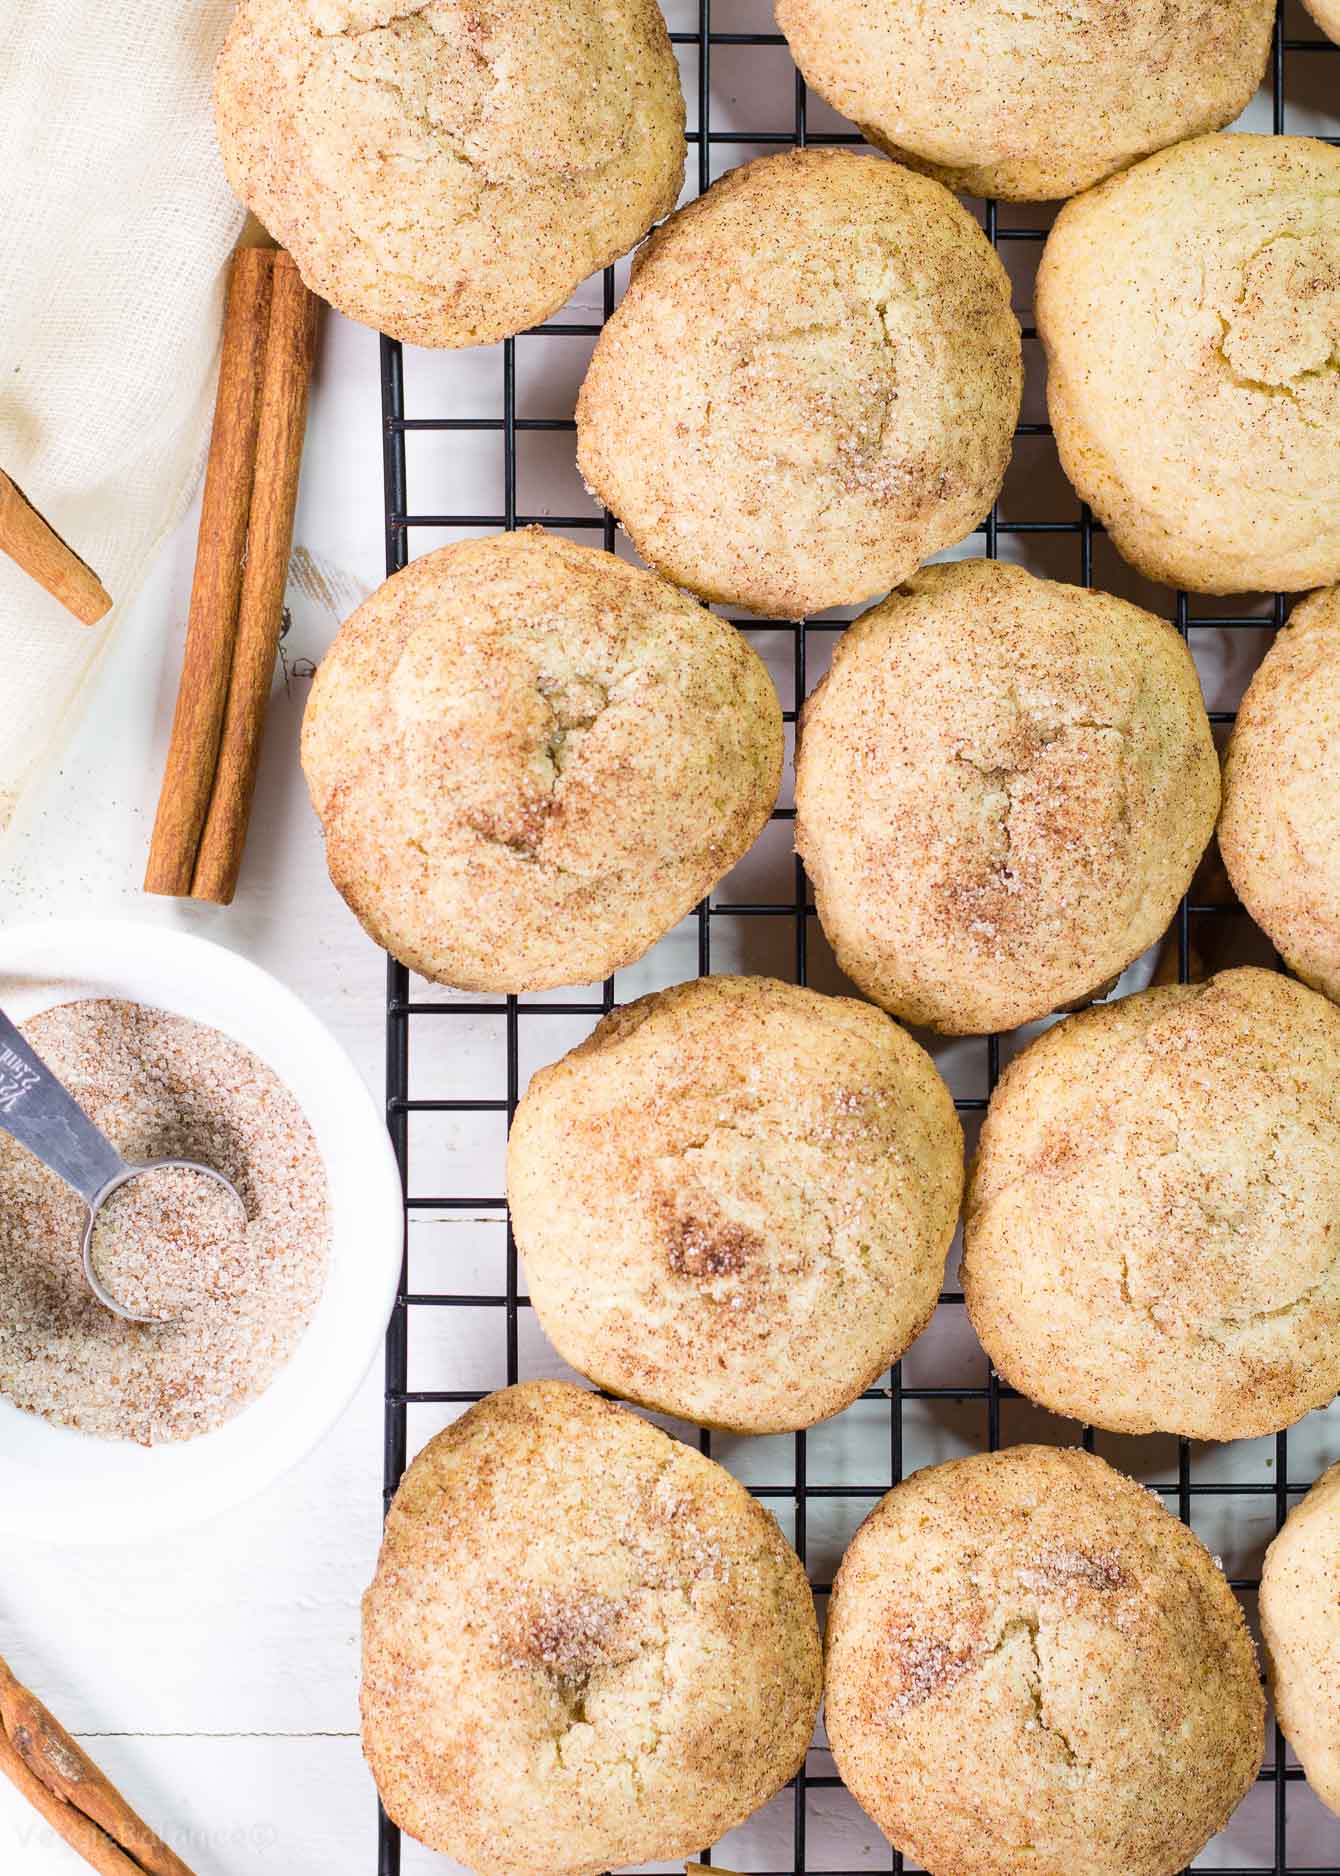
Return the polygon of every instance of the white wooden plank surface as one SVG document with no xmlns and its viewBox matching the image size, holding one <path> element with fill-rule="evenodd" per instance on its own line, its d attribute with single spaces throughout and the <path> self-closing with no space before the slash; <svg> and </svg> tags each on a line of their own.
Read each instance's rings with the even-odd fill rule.
<svg viewBox="0 0 1340 1876">
<path fill-rule="evenodd" d="M 356 1738 L 209 1737 L 111 1738 L 88 1742 L 109 1775 L 199 1876 L 329 1876 L 374 1868 L 375 1810 L 371 1783 L 363 1769 Z M 13 1876 L 88 1876 L 87 1865 L 0 1779 L 0 1869 Z"/>
</svg>

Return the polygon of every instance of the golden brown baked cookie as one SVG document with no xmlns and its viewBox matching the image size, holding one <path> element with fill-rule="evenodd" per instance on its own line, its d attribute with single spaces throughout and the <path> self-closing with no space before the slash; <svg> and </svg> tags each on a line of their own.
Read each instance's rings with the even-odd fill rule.
<svg viewBox="0 0 1340 1876">
<path fill-rule="evenodd" d="M 1220 1441 L 1274 1433 L 1330 1399 L 1340 1387 L 1340 1011 L 1314 992 L 1275 972 L 1238 968 L 1199 985 L 1156 988 L 1073 1017 L 1036 1040 L 1011 1064 L 992 1097 L 967 1198 L 963 1282 L 971 1323 L 1002 1377 L 1054 1412 L 1125 1433 L 1164 1431 Z"/>
<path fill-rule="evenodd" d="M 860 619 L 839 640 L 831 671 L 805 704 L 796 769 L 796 843 L 813 880 L 819 915 L 842 968 L 870 998 L 907 1020 L 955 1034 L 1011 1028 L 1088 997 L 1110 982 L 1164 932 L 1210 836 L 1219 804 L 1219 766 L 1193 660 L 1172 625 L 1122 600 L 1035 577 L 1021 568 L 989 560 L 929 567 Z"/>
<path fill-rule="evenodd" d="M 1036 200 L 1069 196 L 1166 144 L 1221 127 L 1238 116 L 1262 80 L 1270 47 L 1274 0 L 1096 0 L 1074 0 L 1062 7 L 1012 8 L 977 0 L 928 10 L 916 0 L 777 0 L 777 20 L 810 87 L 862 127 L 870 141 L 959 191 L 1009 199 Z"/>
<path fill-rule="evenodd" d="M 857 1532 L 837 1574 L 827 1626 L 826 1723 L 839 1771 L 855 1797 L 895 1845 L 937 1876 L 1174 1876 L 1200 1851 L 1248 1791 L 1263 1758 L 1264 1711 L 1251 1642 L 1237 1600 L 1199 1540 L 1140 1486 L 1084 1451 L 1024 1446 L 935 1466 L 912 1476 L 885 1497 Z"/>
<path fill-rule="evenodd" d="M 841 150 L 809 148 L 762 159 L 730 173 L 664 225 L 638 255 L 630 288 L 597 343 L 577 407 L 579 465 L 589 485 L 620 519 L 643 557 L 695 593 L 773 616 L 796 617 L 884 592 L 931 554 L 967 535 L 989 509 L 1003 479 L 1021 396 L 1021 345 L 1005 272 L 977 224 L 940 185 L 898 166 Z"/>
<path fill-rule="evenodd" d="M 1340 587 L 1330 587 L 1301 602 L 1255 674 L 1240 707 L 1225 759 L 1223 808 L 1218 842 L 1235 891 L 1298 977 L 1340 1002 Z"/>
<path fill-rule="evenodd" d="M 1340 44 L 1340 0 L 1303 0 L 1303 4 L 1321 29 L 1335 43 Z"/>
<path fill-rule="evenodd" d="M 720 977 L 684 983 L 613 1011 L 586 1042 L 534 1077 L 516 1113 L 508 1148 L 508 1194 L 531 1297 L 545 1332 L 569 1364 L 604 1388 L 664 1412 L 746 1434 L 803 1428 L 842 1409 L 900 1356 L 934 1312 L 963 1184 L 962 1133 L 950 1095 L 928 1055 L 892 1021 L 867 1005 L 761 977 Z"/>
<path fill-rule="evenodd" d="M 1049 236 L 1037 277 L 1035 312 L 1048 360 L 1048 404 L 1062 463 L 1075 488 L 1104 521 L 1122 555 L 1149 578 L 1207 593 L 1303 589 L 1340 579 L 1340 151 L 1312 138 L 1234 134 L 1203 137 L 1157 154 L 1064 206 Z"/>
<path fill-rule="evenodd" d="M 410 1466 L 390 1510 L 377 1571 L 363 1602 L 362 1744 L 389 1815 L 413 1836 L 485 1876 L 587 1876 L 629 1864 L 685 1856 L 744 1820 L 797 1771 L 810 1740 L 820 1698 L 820 1649 L 813 1601 L 800 1562 L 768 1512 L 720 1466 L 634 1415 L 567 1383 L 531 1382 L 490 1396 L 430 1442 Z"/>
<path fill-rule="evenodd" d="M 766 669 L 740 633 L 652 575 L 538 529 L 445 546 L 392 577 L 347 620 L 316 673 L 303 724 L 302 758 L 333 880 L 372 937 L 421 974 L 462 988 L 512 992 L 596 981 L 643 955 L 746 852 L 768 817 L 780 785 L 782 713 Z"/>
<path fill-rule="evenodd" d="M 230 185 L 295 259 L 308 286 L 349 316 L 417 345 L 456 346 L 491 343 L 536 323 L 563 304 L 580 281 L 629 250 L 677 201 L 684 167 L 684 103 L 671 46 L 657 0 L 437 0 L 429 7 L 412 0 L 241 0 L 217 67 L 215 97 L 219 140 Z"/>
<path fill-rule="evenodd" d="M 1271 1694 L 1279 1724 L 1303 1766 L 1312 1789 L 1331 1810 L 1340 1812 L 1340 1466 L 1332 1466 L 1292 1511 L 1266 1553 L 1259 1595 L 1259 1613 Z"/>
</svg>

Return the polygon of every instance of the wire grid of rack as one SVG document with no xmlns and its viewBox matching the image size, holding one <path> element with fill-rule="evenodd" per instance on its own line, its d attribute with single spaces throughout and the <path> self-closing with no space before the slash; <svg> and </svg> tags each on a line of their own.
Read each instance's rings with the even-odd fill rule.
<svg viewBox="0 0 1340 1876">
<path fill-rule="evenodd" d="M 538 337 L 593 339 L 602 319 L 560 317 L 501 346 L 501 415 L 489 417 L 407 409 L 405 358 L 399 343 L 381 339 L 387 572 L 407 564 L 413 530 L 489 531 L 533 523 L 600 538 L 608 550 L 621 544 L 610 514 L 523 513 L 518 498 L 518 443 L 530 432 L 572 432 L 572 417 L 528 416 L 518 410 L 517 349 Z M 477 1195 L 425 1191 L 417 1182 L 411 1123 L 451 1115 L 512 1117 L 522 1089 L 523 1036 L 557 1017 L 593 1022 L 623 999 L 613 978 L 593 992 L 546 998 L 464 999 L 413 983 L 403 965 L 387 960 L 387 1115 L 406 1188 L 407 1227 L 425 1212 L 504 1217 L 502 1191 Z M 995 1450 L 1002 1442 L 1002 1418 L 1018 1398 L 987 1368 L 979 1380 L 909 1380 L 906 1361 L 823 1433 L 789 1435 L 789 1478 L 749 1485 L 782 1515 L 802 1559 L 810 1563 L 808 1537 L 820 1507 L 847 1500 L 861 1513 L 904 1473 L 905 1419 L 913 1402 L 944 1406 L 977 1418 L 968 1445 Z M 503 1323 L 506 1382 L 527 1377 L 522 1328 L 528 1311 L 509 1225 L 501 1285 L 467 1291 L 441 1283 L 428 1290 L 413 1286 L 408 1254 L 386 1349 L 385 1488 L 389 1500 L 409 1458 L 408 1410 L 426 1404 L 451 1417 L 486 1389 L 410 1387 L 410 1324 L 421 1311 L 469 1311 L 483 1335 Z M 814 100 L 796 72 L 791 126 L 761 130 L 713 127 L 713 57 L 745 48 L 784 48 L 776 31 L 721 31 L 713 25 L 713 0 L 697 0 L 697 28 L 671 35 L 696 63 L 696 86 L 690 84 L 690 177 L 699 192 L 714 178 L 714 151 L 734 150 L 727 165 L 777 145 L 862 142 L 850 127 L 815 128 Z M 1278 1876 L 1340 1876 L 1340 1823 L 1312 1815 L 1301 1861 L 1292 1794 L 1310 1795 L 1274 1728 L 1259 1786 L 1269 1806 L 1248 1849 L 1211 1847 L 1203 1864 L 1229 1876 L 1270 1869 Z M 1189 1524 L 1206 1500 L 1254 1500 L 1267 1507 L 1272 1531 L 1317 1470 L 1316 1462 L 1291 1469 L 1289 1437 L 1254 1444 L 1229 1478 L 1201 1467 L 1190 1442 L 1168 1440 L 1172 1462 L 1148 1481 Z M 437 512 L 410 504 L 406 441 L 415 431 L 486 432 L 503 458 L 500 512 Z M 437 1099 L 411 1097 L 410 1061 L 423 1025 L 451 1024 L 463 1017 L 497 1018 L 505 1035 L 505 1086 L 486 1096 Z M 709 899 L 696 910 L 696 970 L 709 974 L 720 920 L 771 920 L 789 923 L 789 975 L 810 982 L 816 947 L 813 905 L 802 866 L 789 862 L 789 892 L 769 899 Z M 1009 519 L 998 502 L 968 547 L 992 557 L 1027 537 L 1058 537 L 1074 555 L 1068 566 L 1044 569 L 1091 586 L 1100 527 L 1071 496 L 1072 515 Z M 1276 134 L 1287 129 L 1287 83 L 1294 64 L 1327 56 L 1327 87 L 1340 100 L 1340 51 L 1310 31 L 1310 22 L 1280 4 L 1267 79 L 1269 116 Z M 814 1796 L 842 1789 L 822 1747 L 811 1756 L 783 1799 L 790 1809 L 790 1859 L 770 1876 L 822 1869 L 830 1876 L 855 1876 L 825 1854 L 811 1861 Z M 816 1439 L 830 1439 L 858 1409 L 886 1420 L 880 1476 L 834 1482 L 811 1462 Z M 1230 601 L 1202 613 L 1183 595 L 1161 595 L 1180 633 L 1255 631 L 1261 649 L 1286 616 L 1286 596 L 1235 614 Z M 1194 886 L 1173 927 L 1178 979 L 1189 978 L 1196 921 L 1246 916 L 1229 901 Z M 1003 255 L 1014 244 L 1040 252 L 1046 217 L 985 204 L 984 227 Z M 840 621 L 765 627 L 790 636 L 791 724 L 816 674 L 806 648 L 814 632 L 834 633 Z M 998 1080 L 1006 1037 L 983 1038 L 984 1085 L 956 1100 L 970 1130 Z M 378 1876 L 400 1876 L 402 1848 L 399 1832 L 380 1814 Z M 1122 1444 L 1057 1421 L 1048 1438 L 1075 1439 L 1123 1464 Z M 860 1857 L 860 1869 L 904 1869 L 904 1859 L 879 1841 L 877 1853 Z M 602 318 L 616 305 L 616 271 L 603 274 Z M 1258 1578 L 1229 1568 L 1230 1579 L 1250 1604 Z M 954 1286 L 942 1292 L 940 1312 L 962 1312 L 962 1291 Z M 1021 421 L 1019 438 L 1047 438 L 1048 424 Z M 1332 1420 L 1326 1457 L 1340 1457 L 1340 1427 Z M 821 1609 L 830 1584 L 810 1571 Z M 1213 723 L 1231 724 L 1232 710 L 1212 709 Z M 564 1050 L 541 1043 L 539 1059 L 552 1059 Z M 711 1454 L 713 1437 L 686 1429 Z M 736 619 L 745 632 L 764 630 L 759 621 Z M 795 810 L 780 805 L 773 818 L 786 823 Z"/>
</svg>

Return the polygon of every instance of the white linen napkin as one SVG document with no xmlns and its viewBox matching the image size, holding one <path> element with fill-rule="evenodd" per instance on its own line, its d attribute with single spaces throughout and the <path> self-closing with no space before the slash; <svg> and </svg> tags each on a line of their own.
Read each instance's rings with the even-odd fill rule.
<svg viewBox="0 0 1340 1876">
<path fill-rule="evenodd" d="M 118 616 L 189 499 L 202 459 L 212 407 L 225 265 L 244 218 L 226 184 L 215 142 L 210 94 L 214 60 L 233 7 L 228 0 L 26 0 L 11 10 L 0 38 L 0 465 L 97 574 L 117 604 L 100 626 L 85 628 L 0 554 L 0 833 L 38 762 L 58 749 Z"/>
</svg>

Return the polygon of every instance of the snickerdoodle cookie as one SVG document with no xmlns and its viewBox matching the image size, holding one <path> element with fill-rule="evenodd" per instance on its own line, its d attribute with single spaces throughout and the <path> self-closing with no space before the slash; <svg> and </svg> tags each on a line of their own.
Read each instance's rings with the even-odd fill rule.
<svg viewBox="0 0 1340 1876">
<path fill-rule="evenodd" d="M 1164 931 L 1213 830 L 1219 799 L 1219 767 L 1193 661 L 1172 625 L 1121 599 L 1041 579 L 998 561 L 968 561 L 928 568 L 856 622 L 839 640 L 832 669 L 805 705 L 796 772 L 797 846 L 814 882 L 819 915 L 840 965 L 869 997 L 907 1020 L 957 1034 L 1009 1028 L 1094 995 Z"/>
<path fill-rule="evenodd" d="M 1005 272 L 978 225 L 941 185 L 901 167 L 845 151 L 809 148 L 762 159 L 730 173 L 659 229 L 637 258 L 630 290 L 599 338 L 577 407 L 579 465 L 589 484 L 621 520 L 644 559 L 700 595 L 773 616 L 796 617 L 884 592 L 936 551 L 964 537 L 988 511 L 1004 476 L 1021 395 L 1021 344 Z"/>
<path fill-rule="evenodd" d="M 295 258 L 307 284 L 347 315 L 417 345 L 456 346 L 491 343 L 539 321 L 560 306 L 583 279 L 627 251 L 677 201 L 684 165 L 684 104 L 670 41 L 656 0 L 437 0 L 429 7 L 412 0 L 241 0 L 217 67 L 215 96 L 219 140 L 230 184 Z"/>
<path fill-rule="evenodd" d="M 1264 76 L 1274 14 L 1273 0 L 1077 0 L 1064 7 L 1005 7 L 979 0 L 927 10 L 918 0 L 777 0 L 777 19 L 809 84 L 836 108 L 862 125 L 870 141 L 960 191 L 1028 201 L 1070 196 L 1127 164 L 1175 141 L 1224 126 L 1240 113 Z"/>
<path fill-rule="evenodd" d="M 485 1876 L 578 1876 L 692 1853 L 744 1820 L 795 1774 L 809 1743 L 820 1697 L 820 1649 L 813 1601 L 801 1565 L 770 1514 L 720 1466 L 629 1412 L 566 1383 L 533 1382 L 490 1396 L 430 1442 L 411 1465 L 391 1506 L 376 1575 L 363 1601 L 363 1746 L 389 1815 L 416 1838 Z"/>
<path fill-rule="evenodd" d="M 530 530 L 443 547 L 392 577 L 347 620 L 316 674 L 303 725 L 302 758 L 332 878 L 369 932 L 396 957 L 428 977 L 463 988 L 512 992 L 596 981 L 643 955 L 743 855 L 767 819 L 778 791 L 782 757 L 781 707 L 761 659 L 732 627 L 652 575 L 556 536 Z"/>
<path fill-rule="evenodd" d="M 1010 1065 L 991 1100 L 967 1201 L 963 1281 L 972 1325 L 1002 1377 L 1052 1411 L 1122 1432 L 1166 1431 L 1219 1442 L 1277 1432 L 1332 1397 L 1340 1386 L 1340 1011 L 1318 994 L 1278 973 L 1237 968 L 1199 985 L 1157 988 L 1075 1016 L 1041 1037 Z"/>
<path fill-rule="evenodd" d="M 962 1135 L 950 1094 L 925 1051 L 887 1017 L 867 1005 L 764 978 L 722 977 L 689 982 L 639 1000 L 606 1016 L 590 1039 L 533 1078 L 516 1114 L 508 1147 L 508 1189 L 516 1235 L 540 1323 L 565 1360 L 604 1388 L 664 1412 L 740 1432 L 764 1433 L 805 1427 L 842 1409 L 897 1358 L 931 1318 L 957 1219 L 963 1180 Z"/>
<path fill-rule="evenodd" d="M 1317 1796 L 1334 1811 L 1340 1812 L 1340 1466 L 1332 1466 L 1293 1510 L 1266 1553 L 1259 1595 L 1259 1611 L 1271 1693 L 1279 1724 L 1298 1757 Z"/>
<path fill-rule="evenodd" d="M 1198 1539 L 1145 1490 L 1092 1454 L 1027 1445 L 932 1467 L 895 1486 L 859 1529 L 837 1574 L 827 1628 L 826 1723 L 839 1771 L 852 1793 L 896 1846 L 930 1871 L 961 1876 L 1171 1876 L 1194 1858 L 1243 1798 L 1261 1765 L 1265 1713 L 1245 1618 L 1225 1580 Z"/>
<path fill-rule="evenodd" d="M 1340 151 L 1310 138 L 1230 134 L 1205 136 L 1155 155 L 1065 206 L 1048 239 L 1037 277 L 1035 313 L 1048 358 L 1048 402 L 1062 464 L 1075 487 L 1105 523 L 1121 553 L 1148 578 L 1207 593 L 1305 589 L 1340 579 Z"/>
<path fill-rule="evenodd" d="M 1237 894 L 1300 978 L 1340 1002 L 1340 587 L 1330 587 L 1301 602 L 1255 674 L 1240 707 L 1225 761 L 1223 812 L 1218 830 L 1222 856 Z"/>
</svg>

